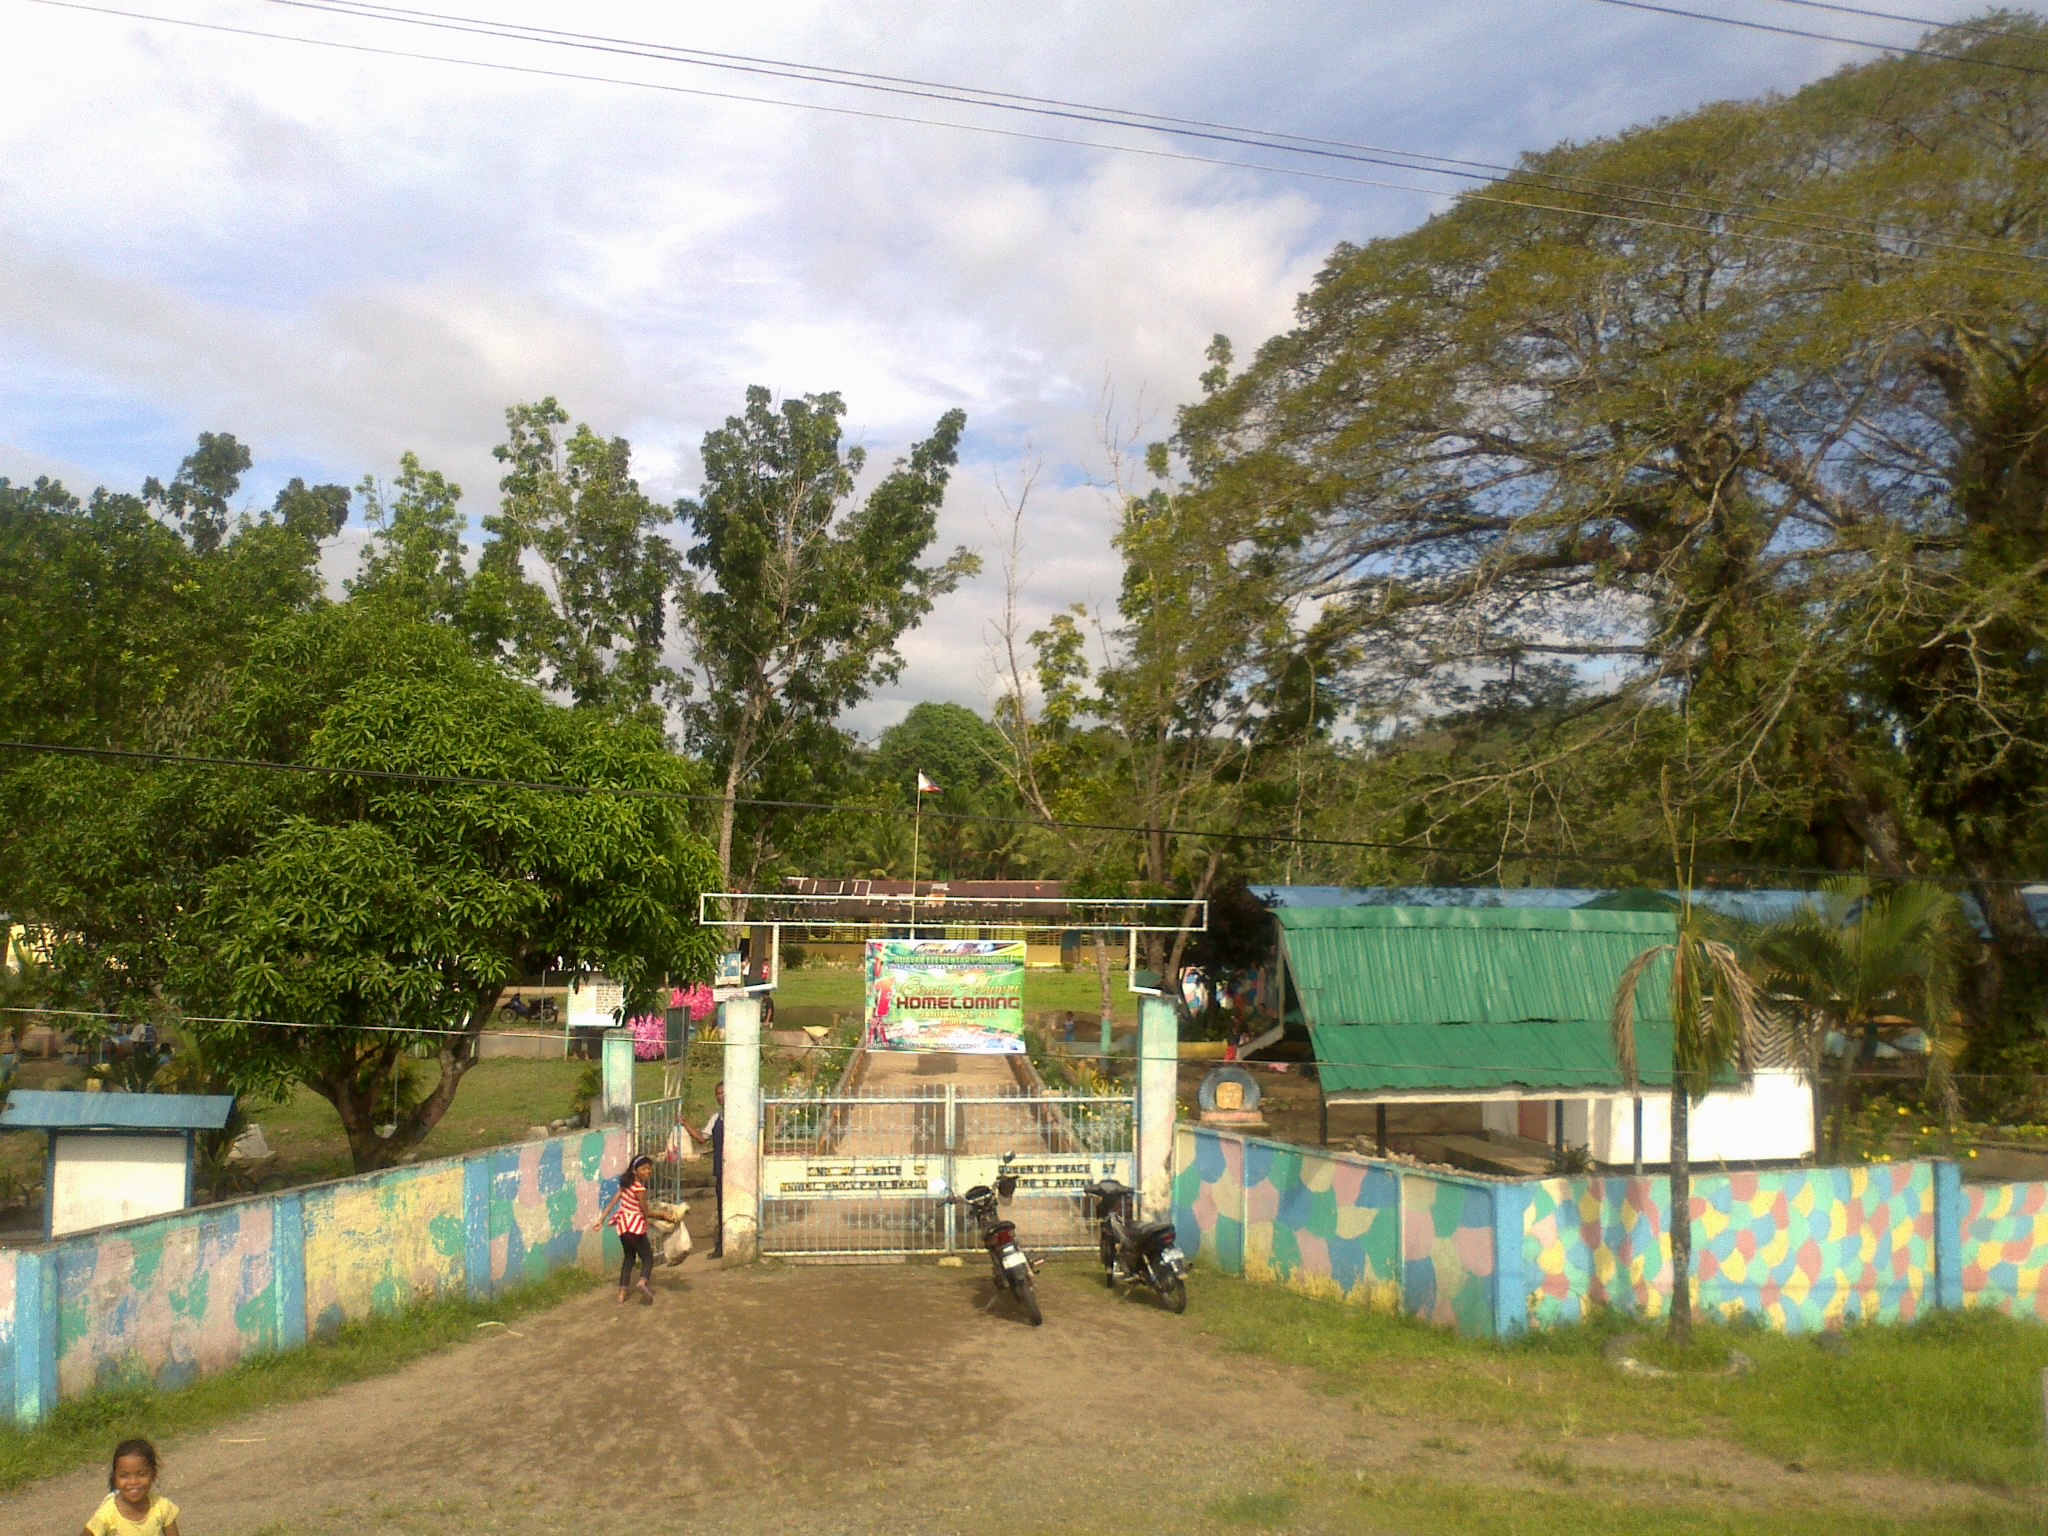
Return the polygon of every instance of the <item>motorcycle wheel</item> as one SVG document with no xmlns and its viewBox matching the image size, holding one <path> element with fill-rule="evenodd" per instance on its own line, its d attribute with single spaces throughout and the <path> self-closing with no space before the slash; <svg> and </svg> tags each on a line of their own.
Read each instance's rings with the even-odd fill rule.
<svg viewBox="0 0 2048 1536">
<path fill-rule="evenodd" d="M 1161 1293 L 1161 1298 L 1168 1310 L 1177 1315 L 1185 1313 L 1187 1303 L 1186 1287 L 1183 1279 L 1176 1276 Z"/>
<path fill-rule="evenodd" d="M 1028 1276 L 1021 1276 L 1014 1283 L 1013 1289 L 1028 1318 L 1031 1325 L 1035 1327 L 1042 1326 L 1043 1316 L 1035 1291 L 1034 1281 Z"/>
<path fill-rule="evenodd" d="M 1101 1248 L 1101 1258 L 1105 1287 L 1115 1290 L 1115 1266 L 1116 1256 L 1113 1248 L 1106 1241 Z"/>
</svg>

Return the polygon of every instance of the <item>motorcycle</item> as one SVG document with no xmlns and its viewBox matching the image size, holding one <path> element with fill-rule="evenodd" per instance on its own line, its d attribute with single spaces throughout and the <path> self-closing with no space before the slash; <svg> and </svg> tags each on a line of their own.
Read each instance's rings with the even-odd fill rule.
<svg viewBox="0 0 2048 1536">
<path fill-rule="evenodd" d="M 1188 1267 L 1185 1255 L 1178 1246 L 1176 1228 L 1168 1221 L 1139 1222 L 1135 1220 L 1135 1191 L 1113 1179 L 1104 1179 L 1084 1189 L 1095 1202 L 1095 1216 L 1100 1224 L 1100 1251 L 1106 1286 L 1114 1290 L 1120 1281 L 1146 1284 L 1173 1314 L 1184 1313 L 1187 1303 L 1185 1277 Z"/>
<path fill-rule="evenodd" d="M 519 1022 L 533 1022 L 548 1026 L 556 1024 L 559 1018 L 558 1008 L 553 999 L 544 996 L 530 1001 L 517 995 L 501 1003 L 499 1011 L 502 1017 Z"/>
<path fill-rule="evenodd" d="M 1036 1295 L 1034 1276 L 1039 1264 L 1029 1258 L 1017 1241 L 1015 1223 L 1000 1215 L 999 1202 L 1012 1198 L 1018 1178 L 1008 1171 L 1016 1154 L 1005 1153 L 993 1188 L 976 1184 L 960 1196 L 951 1194 L 943 1178 L 931 1179 L 929 1190 L 950 1203 L 964 1205 L 979 1227 L 981 1240 L 990 1258 L 997 1292 L 1007 1289 L 1020 1305 L 1033 1327 L 1041 1326 L 1044 1318 Z"/>
</svg>

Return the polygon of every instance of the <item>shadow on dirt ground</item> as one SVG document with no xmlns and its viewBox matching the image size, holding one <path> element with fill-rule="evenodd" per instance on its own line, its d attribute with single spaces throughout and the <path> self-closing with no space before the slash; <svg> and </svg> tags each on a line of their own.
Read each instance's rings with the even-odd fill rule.
<svg viewBox="0 0 2048 1536">
<path fill-rule="evenodd" d="M 1107 1295 L 1086 1265 L 1050 1266 L 1040 1278 L 1048 1324 L 1031 1329 L 979 1271 L 919 1265 L 721 1269 L 697 1261 L 657 1275 L 657 1304 L 618 1306 L 607 1287 L 386 1376 L 166 1445 L 166 1489 L 186 1510 L 187 1536 L 493 1531 L 529 1536 L 607 1531 L 807 1536 L 1175 1532 L 1917 1531 L 2039 1529 L 2012 1504 L 1937 1483 L 1873 1476 L 1798 1476 L 1723 1444 L 1668 1440 L 1575 1445 L 1571 1489 L 1526 1440 L 1451 1441 L 1433 1425 L 1318 1390 L 1306 1372 L 1224 1352 L 1144 1299 Z M 8 1531 L 76 1531 L 104 1491 L 104 1470 L 90 1469 L 29 1488 L 10 1502 Z"/>
</svg>

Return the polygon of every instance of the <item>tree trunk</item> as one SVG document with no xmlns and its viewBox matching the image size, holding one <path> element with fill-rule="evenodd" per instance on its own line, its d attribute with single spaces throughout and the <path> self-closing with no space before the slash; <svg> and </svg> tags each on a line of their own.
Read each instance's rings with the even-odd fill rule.
<svg viewBox="0 0 2048 1536">
<path fill-rule="evenodd" d="M 2040 1019 L 2048 1009 L 2048 938 L 2035 923 L 2018 884 L 2012 882 L 2010 861 L 1961 826 L 1951 826 L 1950 839 L 1959 865 L 1967 876 L 1989 936 L 1969 989 L 1978 1014 L 1973 1043 L 1993 1047 L 2037 1041 Z"/>
<path fill-rule="evenodd" d="M 1681 1080 L 1675 1073 L 1671 1094 L 1671 1140 L 1669 1164 L 1670 1214 L 1670 1241 L 1672 1260 L 1672 1296 L 1668 1335 L 1674 1344 L 1683 1348 L 1692 1342 L 1692 1226 L 1690 1206 L 1689 1130 L 1689 1098 Z"/>
</svg>

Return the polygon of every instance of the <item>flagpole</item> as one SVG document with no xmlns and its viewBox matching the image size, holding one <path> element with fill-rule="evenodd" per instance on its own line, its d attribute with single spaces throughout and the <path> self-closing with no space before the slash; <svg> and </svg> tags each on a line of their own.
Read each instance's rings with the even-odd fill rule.
<svg viewBox="0 0 2048 1536">
<path fill-rule="evenodd" d="M 913 844 L 913 854 L 910 899 L 911 935 L 912 940 L 918 939 L 916 912 L 920 838 L 921 832 L 921 811 L 923 798 L 922 775 L 914 791 Z"/>
</svg>

